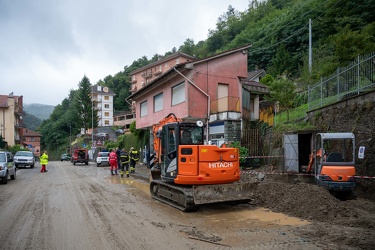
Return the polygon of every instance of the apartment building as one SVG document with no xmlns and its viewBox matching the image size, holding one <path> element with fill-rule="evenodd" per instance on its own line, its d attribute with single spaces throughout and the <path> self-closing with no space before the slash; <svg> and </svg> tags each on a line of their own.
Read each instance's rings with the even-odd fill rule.
<svg viewBox="0 0 375 250">
<path fill-rule="evenodd" d="M 107 87 L 103 87 L 99 85 L 93 85 L 91 88 L 91 92 L 93 104 L 94 109 L 96 109 L 98 113 L 98 117 L 99 121 L 98 123 L 98 127 L 111 126 L 113 126 L 114 122 L 113 121 L 113 114 L 114 110 L 113 103 L 113 99 L 115 95 L 115 93 Z"/>
<path fill-rule="evenodd" d="M 17 144 L 22 144 L 22 133 L 23 123 L 22 121 L 24 113 L 23 108 L 23 96 L 14 96 L 13 92 L 8 95 L 0 95 L 0 132 L 4 142 L 5 146 L 13 146 Z"/>
</svg>

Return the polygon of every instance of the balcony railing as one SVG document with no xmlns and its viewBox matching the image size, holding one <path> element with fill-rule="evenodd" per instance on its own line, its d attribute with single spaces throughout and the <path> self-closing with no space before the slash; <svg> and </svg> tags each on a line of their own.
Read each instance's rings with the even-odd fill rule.
<svg viewBox="0 0 375 250">
<path fill-rule="evenodd" d="M 144 72 L 140 75 L 145 78 L 149 78 L 152 77 L 152 72 L 151 71 L 148 71 Z"/>
<path fill-rule="evenodd" d="M 239 97 L 235 97 L 227 96 L 229 97 L 225 97 L 215 100 L 211 101 L 210 113 L 213 114 L 225 112 L 241 112 L 240 105 L 240 101 Z"/>
</svg>

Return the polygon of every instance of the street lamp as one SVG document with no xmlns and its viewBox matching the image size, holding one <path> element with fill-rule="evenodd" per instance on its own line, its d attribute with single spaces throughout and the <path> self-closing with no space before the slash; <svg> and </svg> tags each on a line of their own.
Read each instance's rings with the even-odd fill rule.
<svg viewBox="0 0 375 250">
<path fill-rule="evenodd" d="M 93 91 L 94 87 L 93 86 L 91 87 L 92 89 L 91 97 L 92 103 L 92 131 L 91 135 L 92 133 L 91 140 L 92 138 L 91 143 L 92 143 L 91 148 L 93 148 L 94 144 L 93 133 L 94 135 L 94 118 L 93 120 L 94 114 L 93 116 L 94 112 L 93 111 L 94 107 L 93 106 L 94 106 L 93 102 L 94 104 L 93 99 Z"/>
<path fill-rule="evenodd" d="M 69 129 L 70 127 L 70 131 L 69 142 L 70 142 L 69 147 L 69 153 L 71 156 L 71 143 L 72 145 L 71 138 L 71 123 L 68 123 Z"/>
</svg>

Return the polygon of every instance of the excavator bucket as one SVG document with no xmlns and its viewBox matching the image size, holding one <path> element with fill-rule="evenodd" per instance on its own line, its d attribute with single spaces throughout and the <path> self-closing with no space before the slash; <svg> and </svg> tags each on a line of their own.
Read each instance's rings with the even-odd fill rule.
<svg viewBox="0 0 375 250">
<path fill-rule="evenodd" d="M 212 203 L 233 201 L 250 200 L 254 194 L 254 192 L 257 188 L 258 182 L 247 182 L 241 183 L 237 182 L 237 183 L 224 184 L 210 185 L 205 185 L 193 186 L 193 191 L 194 203 L 198 205 L 201 204 L 207 204 Z"/>
</svg>

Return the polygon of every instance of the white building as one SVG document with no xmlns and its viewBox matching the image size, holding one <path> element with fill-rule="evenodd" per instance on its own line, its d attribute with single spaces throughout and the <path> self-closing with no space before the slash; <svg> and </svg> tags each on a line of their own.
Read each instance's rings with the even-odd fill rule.
<svg viewBox="0 0 375 250">
<path fill-rule="evenodd" d="M 92 99 L 94 107 L 98 112 L 98 127 L 109 126 L 113 126 L 113 99 L 115 95 L 116 94 L 107 87 L 103 87 L 99 85 L 95 85 L 91 87 Z"/>
</svg>

